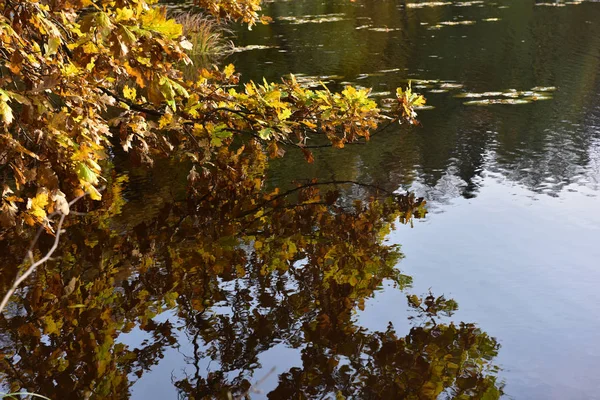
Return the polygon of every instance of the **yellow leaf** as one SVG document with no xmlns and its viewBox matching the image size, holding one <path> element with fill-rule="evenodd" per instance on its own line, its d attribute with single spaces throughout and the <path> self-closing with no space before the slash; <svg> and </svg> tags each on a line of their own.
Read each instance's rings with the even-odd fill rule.
<svg viewBox="0 0 600 400">
<path fill-rule="evenodd" d="M 79 179 L 83 182 L 87 182 L 93 184 L 97 184 L 98 182 L 98 175 L 84 163 L 80 162 L 77 166 L 76 171 Z"/>
<path fill-rule="evenodd" d="M 181 36 L 182 32 L 182 25 L 179 24 L 173 19 L 166 20 L 166 8 L 153 7 L 142 16 L 141 20 L 143 28 L 163 34 L 172 39 Z"/>
<path fill-rule="evenodd" d="M 86 70 L 90 72 L 92 71 L 95 66 L 95 58 L 92 58 L 88 64 L 86 66 Z"/>
<path fill-rule="evenodd" d="M 5 101 L 1 100 L 0 100 L 0 116 L 5 125 L 10 125 L 14 119 L 11 107 Z"/>
<path fill-rule="evenodd" d="M 61 71 L 65 77 L 72 77 L 77 75 L 80 71 L 80 69 L 73 64 L 71 63 L 70 63 L 66 65 Z"/>
<path fill-rule="evenodd" d="M 162 129 L 170 124 L 173 118 L 173 114 L 169 113 L 166 113 L 160 118 L 159 123 L 159 129 Z"/>
<path fill-rule="evenodd" d="M 224 72 L 227 78 L 231 77 L 235 71 L 235 68 L 233 64 L 230 64 L 225 67 Z"/>
<path fill-rule="evenodd" d="M 62 323 L 58 322 L 59 323 L 55 322 L 51 316 L 46 316 L 44 319 L 44 333 L 49 335 L 54 334 L 59 334 Z"/>
<path fill-rule="evenodd" d="M 317 127 L 317 125 L 309 121 L 305 120 L 303 120 L 302 123 L 311 129 L 316 129 Z"/>
<path fill-rule="evenodd" d="M 99 191 L 92 185 L 86 182 L 83 185 L 92 200 L 101 200 L 102 197 Z"/>
<path fill-rule="evenodd" d="M 281 121 L 288 119 L 291 115 L 292 113 L 290 109 L 286 108 L 285 108 L 282 110 L 277 112 L 278 118 Z"/>
<path fill-rule="evenodd" d="M 83 51 L 87 54 L 94 54 L 98 52 L 98 47 L 91 41 L 87 42 L 82 46 Z"/>
<path fill-rule="evenodd" d="M 29 198 L 27 204 L 27 209 L 28 214 L 32 216 L 35 221 L 39 222 L 43 222 L 47 216 L 45 208 L 47 207 L 49 201 L 47 189 L 41 187 L 38 192 L 34 198 Z M 33 220 L 29 222 L 34 222 Z"/>
<path fill-rule="evenodd" d="M 135 88 L 131 88 L 127 85 L 125 85 L 123 89 L 123 96 L 127 99 L 133 101 L 136 99 L 136 94 L 137 96 L 136 90 Z"/>
<path fill-rule="evenodd" d="M 51 37 L 50 37 L 48 41 L 47 48 L 46 56 L 50 56 L 56 54 L 59 46 L 60 46 L 61 42 L 60 37 L 53 36 Z"/>
<path fill-rule="evenodd" d="M 116 22 L 127 21 L 132 19 L 134 15 L 134 10 L 130 8 L 117 8 L 116 14 Z"/>
</svg>

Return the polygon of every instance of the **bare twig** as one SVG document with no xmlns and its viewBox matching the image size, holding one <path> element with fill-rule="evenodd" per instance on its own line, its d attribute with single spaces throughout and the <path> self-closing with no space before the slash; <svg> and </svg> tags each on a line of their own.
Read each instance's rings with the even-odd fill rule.
<svg viewBox="0 0 600 400">
<path fill-rule="evenodd" d="M 38 266 L 46 262 L 51 256 L 57 248 L 62 230 L 62 225 L 66 216 L 65 214 L 61 214 L 56 233 L 55 238 L 53 245 L 46 255 L 37 261 L 32 263 L 30 267 L 20 276 L 15 280 L 12 286 L 6 294 L 0 304 L 0 312 L 1 314 L 10 299 L 14 293 L 18 288 L 22 282 L 30 276 Z M 30 260 L 33 261 L 33 254 L 31 250 L 29 250 L 27 255 Z M 39 237 L 38 233 L 32 243 L 32 247 Z"/>
<path fill-rule="evenodd" d="M 272 367 L 267 373 L 267 374 L 260 379 L 253 385 L 252 385 L 243 393 L 235 398 L 235 400 L 241 400 L 245 399 L 248 394 L 252 391 L 253 392 L 258 393 L 258 388 L 269 376 L 275 372 L 276 368 Z"/>
<path fill-rule="evenodd" d="M 50 218 L 60 214 L 60 218 L 57 227 L 53 245 L 47 253 L 42 258 L 37 261 L 34 261 L 33 250 L 42 233 L 45 229 L 41 226 L 37 232 L 27 251 L 24 261 L 25 263 L 28 259 L 31 264 L 27 270 L 21 275 L 16 278 L 8 292 L 5 295 L 0 304 L 0 314 L 1 314 L 12 296 L 24 280 L 28 278 L 35 270 L 39 266 L 49 260 L 58 247 L 59 241 L 62 232 L 62 226 L 67 215 L 59 211 L 57 211 L 47 216 Z M 72 199 L 68 204 L 70 207 L 86 195 L 87 193 Z M 102 191 L 104 187 L 99 190 Z"/>
</svg>

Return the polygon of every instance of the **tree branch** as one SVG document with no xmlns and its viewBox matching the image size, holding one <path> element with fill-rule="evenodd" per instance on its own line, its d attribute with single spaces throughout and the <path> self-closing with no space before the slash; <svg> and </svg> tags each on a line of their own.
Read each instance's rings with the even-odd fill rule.
<svg viewBox="0 0 600 400">
<path fill-rule="evenodd" d="M 62 230 L 62 225 L 66 216 L 65 214 L 61 214 L 56 233 L 55 238 L 53 245 L 46 255 L 36 262 L 33 262 L 29 268 L 19 277 L 15 280 L 12 286 L 6 294 L 0 304 L 0 312 L 1 314 L 10 299 L 14 293 L 18 288 L 22 282 L 30 276 L 35 270 L 38 266 L 48 261 L 57 248 Z M 28 251 L 28 256 L 31 261 L 33 261 L 33 256 L 31 250 Z M 37 234 L 31 247 L 33 246 L 39 237 Z"/>
<path fill-rule="evenodd" d="M 236 397 L 235 396 L 235 400 L 241 400 L 245 399 L 249 395 L 251 391 L 256 393 L 260 393 L 258 390 L 258 388 L 269 376 L 275 372 L 276 368 L 272 367 L 267 373 L 267 374 L 260 379 L 253 385 L 252 385 L 243 393 Z"/>
<path fill-rule="evenodd" d="M 157 117 L 162 117 L 165 113 L 162 111 L 146 108 L 136 104 L 130 101 L 119 96 L 115 93 L 110 90 L 100 86 L 97 88 L 107 95 L 112 97 L 118 101 L 122 102 L 126 104 L 133 110 Z"/>
<path fill-rule="evenodd" d="M 24 261 L 25 263 L 28 259 L 31 264 L 29 268 L 21 275 L 16 278 L 8 292 L 5 295 L 0 304 L 0 314 L 1 314 L 12 296 L 24 280 L 28 278 L 35 270 L 39 266 L 49 260 L 58 247 L 61 234 L 63 233 L 62 226 L 67 215 L 59 211 L 57 211 L 49 215 L 49 218 L 60 214 L 60 218 L 57 227 L 55 238 L 52 246 L 45 256 L 37 261 L 34 261 L 33 250 L 42 233 L 45 229 L 41 226 L 37 232 L 27 251 Z M 87 193 L 72 199 L 68 204 L 70 207 L 86 195 Z M 99 190 L 102 191 L 104 187 Z"/>
<path fill-rule="evenodd" d="M 332 181 L 316 182 L 310 182 L 296 187 L 274 196 L 271 198 L 263 202 L 255 207 L 240 214 L 238 218 L 244 217 L 251 214 L 273 202 L 279 199 L 286 197 L 293 193 L 306 188 L 316 186 L 331 185 L 350 184 L 358 186 L 366 187 L 381 191 L 388 195 L 393 195 L 393 193 L 376 185 L 365 183 L 349 180 L 330 180 Z"/>
</svg>

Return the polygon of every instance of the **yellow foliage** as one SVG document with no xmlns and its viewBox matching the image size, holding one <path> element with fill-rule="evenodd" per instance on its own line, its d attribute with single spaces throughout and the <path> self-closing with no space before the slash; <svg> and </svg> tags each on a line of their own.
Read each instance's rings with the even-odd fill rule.
<svg viewBox="0 0 600 400">
<path fill-rule="evenodd" d="M 286 146 L 298 146 L 309 163 L 313 161 L 313 154 L 303 147 L 311 136 L 323 135 L 334 147 L 343 148 L 346 143 L 369 139 L 370 133 L 384 118 L 367 89 L 347 87 L 340 93 L 333 93 L 325 87 L 313 91 L 302 87 L 293 76 L 281 83 L 247 83 L 242 91 L 235 90 L 240 80 L 233 65 L 200 70 L 196 82 L 183 81 L 180 67 L 191 62 L 186 52 L 189 43 L 182 36 L 182 25 L 167 17 L 166 8 L 147 0 L 127 0 L 116 2 L 69 1 L 70 8 L 61 7 L 66 3 L 24 0 L 12 11 L 10 20 L 0 14 L 0 43 L 7 66 L 13 76 L 0 82 L 0 143 L 3 152 L 0 158 L 0 167 L 9 166 L 9 181 L 15 181 L 16 197 L 29 198 L 32 192 L 39 193 L 24 204 L 3 201 L 0 210 L 2 226 L 13 226 L 21 216 L 29 225 L 46 224 L 48 207 L 64 208 L 62 197 L 45 204 L 43 196 L 60 189 L 66 200 L 87 192 L 92 199 L 100 199 L 99 184 L 108 178 L 98 162 L 113 153 L 114 140 L 120 141 L 120 146 L 141 162 L 150 163 L 160 154 L 209 166 L 219 149 L 227 150 L 235 137 L 246 133 L 263 142 L 265 154 L 271 157 L 282 157 Z M 260 16 L 260 0 L 196 0 L 198 5 L 219 18 L 243 21 L 250 26 L 267 21 Z M 397 119 L 416 123 L 414 107 L 423 104 L 424 98 L 413 94 L 410 89 L 398 92 Z M 40 167 L 40 159 L 52 174 L 52 179 L 38 179 L 35 173 Z"/>
</svg>

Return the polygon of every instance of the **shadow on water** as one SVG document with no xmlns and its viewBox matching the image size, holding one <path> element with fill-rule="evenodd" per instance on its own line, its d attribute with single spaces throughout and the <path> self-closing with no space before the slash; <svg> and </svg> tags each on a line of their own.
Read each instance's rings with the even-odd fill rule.
<svg viewBox="0 0 600 400">
<path fill-rule="evenodd" d="M 52 398 L 128 398 L 133 384 L 174 352 L 186 353 L 183 362 L 172 371 L 170 394 L 186 398 L 232 398 L 254 397 L 261 384 L 251 385 L 269 372 L 261 368 L 260 355 L 280 345 L 298 352 L 300 363 L 287 370 L 277 370 L 268 398 L 321 398 L 325 396 L 371 398 L 435 398 L 442 393 L 456 398 L 497 398 L 502 391 L 492 363 L 500 345 L 473 324 L 446 322 L 457 306 L 454 301 L 426 293 L 422 298 L 408 293 L 411 279 L 396 268 L 401 256 L 398 246 L 383 242 L 394 223 L 406 224 L 424 215 L 423 200 L 409 195 L 394 195 L 360 184 L 309 181 L 285 190 L 264 189 L 266 160 L 259 146 L 249 144 L 235 152 L 221 150 L 212 168 L 197 171 L 164 162 L 143 175 L 133 166 L 128 175 L 114 172 L 100 212 L 89 204 L 77 203 L 77 210 L 88 214 L 73 219 L 56 258 L 39 270 L 36 277 L 27 283 L 0 319 L 0 374 L 5 390 L 36 392 Z M 398 290 L 407 291 L 410 326 L 408 333 L 398 334 L 392 325 L 382 331 L 373 331 L 357 324 L 356 315 L 386 282 L 393 282 Z M 29 242 L 24 239 L 2 241 L 2 265 L 17 265 Z M 354 186 L 362 187 L 361 197 L 348 202 L 346 194 Z M 2 274 L 2 290 L 6 290 L 10 277 Z M 39 251 L 47 249 L 50 238 L 43 238 Z"/>
</svg>

